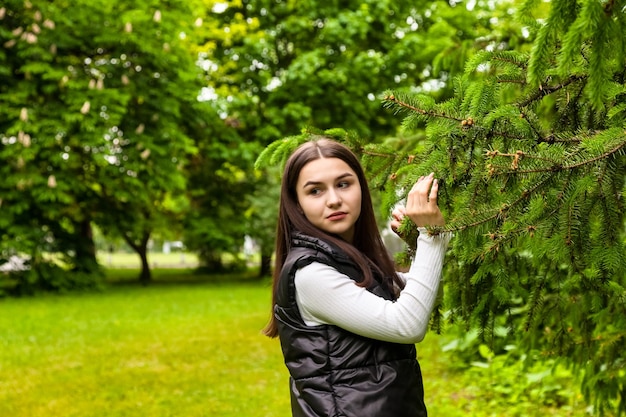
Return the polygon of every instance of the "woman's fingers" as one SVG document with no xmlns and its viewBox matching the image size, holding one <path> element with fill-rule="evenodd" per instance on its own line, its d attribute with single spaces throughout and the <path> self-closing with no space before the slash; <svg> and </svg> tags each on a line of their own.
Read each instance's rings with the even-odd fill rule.
<svg viewBox="0 0 626 417">
<path fill-rule="evenodd" d="M 418 187 L 425 177 L 424 176 L 420 176 L 414 185 L 413 184 L 412 191 L 416 189 Z"/>
<path fill-rule="evenodd" d="M 406 211 L 404 207 L 402 206 L 398 206 L 392 211 L 391 216 L 392 214 L 392 219 L 390 223 L 390 226 L 393 231 L 397 233 L 400 226 L 404 217 L 405 217 Z"/>
<path fill-rule="evenodd" d="M 437 204 L 437 198 L 438 194 L 439 184 L 437 179 L 434 179 L 430 190 L 429 198 L 429 202 L 434 203 L 432 204 Z"/>
<path fill-rule="evenodd" d="M 434 174 L 432 173 L 427 176 L 422 176 L 416 181 L 408 195 L 407 204 L 407 208 L 409 205 L 409 201 L 414 204 L 423 204 L 428 203 L 434 179 Z"/>
<path fill-rule="evenodd" d="M 402 206 L 397 206 L 392 212 L 392 216 L 395 220 L 402 221 L 406 213 L 406 211 L 404 207 Z"/>
<path fill-rule="evenodd" d="M 434 173 L 430 173 L 428 176 L 420 177 L 414 185 L 408 195 L 407 200 L 406 213 L 413 221 L 418 226 L 441 226 L 445 224 L 443 217 L 437 203 L 439 185 L 438 181 L 434 178 Z"/>
</svg>

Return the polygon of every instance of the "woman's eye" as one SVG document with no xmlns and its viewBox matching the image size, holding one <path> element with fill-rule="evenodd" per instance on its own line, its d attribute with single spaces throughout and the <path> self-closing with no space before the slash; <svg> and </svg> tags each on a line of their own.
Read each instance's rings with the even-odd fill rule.
<svg viewBox="0 0 626 417">
<path fill-rule="evenodd" d="M 349 182 L 345 181 L 341 181 L 343 182 L 339 182 L 338 185 L 339 188 L 346 188 L 350 186 Z"/>
<path fill-rule="evenodd" d="M 309 194 L 312 195 L 317 195 L 321 193 L 321 189 L 319 188 L 313 188 L 309 190 Z"/>
</svg>

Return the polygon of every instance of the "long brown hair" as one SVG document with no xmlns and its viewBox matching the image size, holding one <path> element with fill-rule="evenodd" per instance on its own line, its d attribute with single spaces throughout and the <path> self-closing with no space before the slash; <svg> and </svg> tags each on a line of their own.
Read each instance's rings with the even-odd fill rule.
<svg viewBox="0 0 626 417">
<path fill-rule="evenodd" d="M 395 266 L 382 241 L 373 209 L 371 196 L 363 169 L 356 155 L 348 147 L 324 137 L 320 137 L 300 145 L 288 159 L 285 166 L 282 179 L 275 253 L 275 262 L 273 274 L 273 285 L 272 308 L 275 304 L 276 292 L 281 271 L 291 247 L 291 237 L 293 232 L 298 231 L 310 236 L 319 238 L 339 248 L 351 258 L 361 270 L 363 278 L 357 285 L 364 287 L 370 286 L 375 278 L 375 274 L 380 277 L 380 284 L 393 294 L 396 285 L 402 289 L 404 285 L 395 272 Z M 333 234 L 326 233 L 312 224 L 299 209 L 296 186 L 302 168 L 310 162 L 321 158 L 338 158 L 345 162 L 357 175 L 361 190 L 361 213 L 355 224 L 355 230 L 352 244 Z M 262 332 L 270 338 L 278 335 L 276 321 L 272 310 L 270 321 Z"/>
</svg>

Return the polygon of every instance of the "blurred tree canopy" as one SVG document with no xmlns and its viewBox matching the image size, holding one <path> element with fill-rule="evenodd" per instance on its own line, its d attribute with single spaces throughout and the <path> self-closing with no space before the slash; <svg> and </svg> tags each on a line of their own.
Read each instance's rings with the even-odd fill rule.
<svg viewBox="0 0 626 417">
<path fill-rule="evenodd" d="M 190 51 L 196 8 L 193 2 L 172 2 L 165 8 L 159 1 L 125 2 L 86 1 L 72 2 L 10 1 L 3 4 L 0 15 L 0 42 L 4 46 L 0 54 L 0 154 L 2 175 L 5 179 L 0 187 L 2 254 L 18 253 L 30 256 L 31 269 L 19 284 L 26 287 L 72 287 L 72 274 L 50 274 L 52 264 L 43 257 L 46 252 L 60 254 L 64 263 L 84 273 L 81 285 L 95 285 L 98 268 L 91 228 L 96 222 L 105 233 L 122 236 L 143 260 L 142 281 L 149 281 L 150 273 L 146 259 L 147 243 L 152 233 L 179 229 L 177 218 L 186 206 L 186 165 L 197 150 L 196 142 L 207 140 L 203 129 L 215 114 L 211 107 L 198 101 L 197 97 L 204 84 L 202 73 Z"/>
</svg>

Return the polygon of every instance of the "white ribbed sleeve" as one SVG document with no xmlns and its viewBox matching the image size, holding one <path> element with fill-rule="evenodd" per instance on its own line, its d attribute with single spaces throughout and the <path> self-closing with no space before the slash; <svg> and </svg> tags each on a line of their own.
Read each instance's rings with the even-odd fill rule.
<svg viewBox="0 0 626 417">
<path fill-rule="evenodd" d="M 380 340 L 399 343 L 415 343 L 421 341 L 425 336 L 438 291 L 444 257 L 451 235 L 429 236 L 424 228 L 417 239 L 417 250 L 409 271 L 402 274 L 407 283 L 396 302 L 386 300 L 356 285 L 352 279 L 333 268 L 321 263 L 313 263 L 298 270 L 295 275 L 296 300 L 304 322 L 310 326 L 332 324 L 359 335 Z"/>
</svg>

